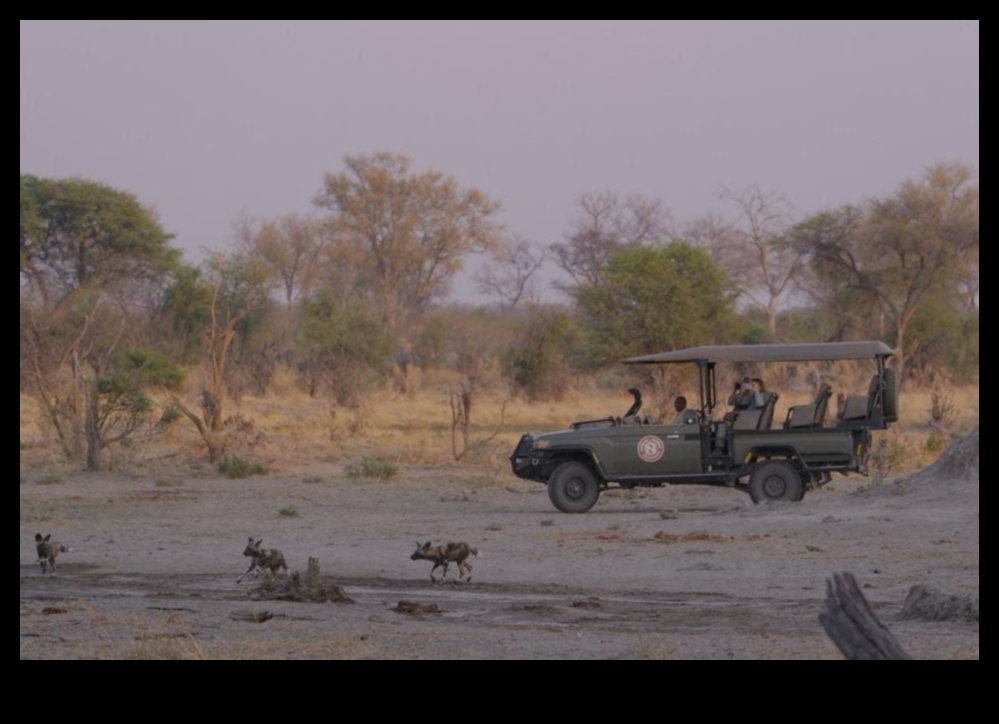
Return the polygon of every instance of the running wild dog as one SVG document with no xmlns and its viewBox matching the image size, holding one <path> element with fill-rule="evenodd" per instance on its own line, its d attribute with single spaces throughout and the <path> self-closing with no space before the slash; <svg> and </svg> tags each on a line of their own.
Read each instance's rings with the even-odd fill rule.
<svg viewBox="0 0 999 724">
<path fill-rule="evenodd" d="M 236 579 L 239 584 L 246 575 L 252 572 L 255 577 L 262 571 L 272 577 L 276 576 L 280 568 L 288 575 L 288 568 L 283 554 L 280 550 L 261 548 L 262 539 L 254 541 L 251 535 L 243 552 L 244 556 L 251 558 L 251 562 L 248 568 Z"/>
<path fill-rule="evenodd" d="M 467 581 L 471 581 L 471 575 L 472 565 L 467 562 L 468 556 L 478 556 L 478 550 L 463 542 L 451 543 L 441 546 L 432 546 L 430 540 L 424 544 L 417 543 L 417 548 L 411 556 L 411 560 L 428 560 L 434 563 L 429 576 L 433 582 L 438 583 L 433 573 L 442 566 L 444 570 L 440 583 L 445 580 L 450 563 L 455 563 L 459 571 L 459 580 L 463 579 L 469 573 Z"/>
<path fill-rule="evenodd" d="M 71 552 L 72 548 L 65 546 L 58 542 L 51 541 L 51 533 L 43 537 L 40 533 L 36 533 L 35 537 L 37 553 L 40 566 L 43 574 L 51 567 L 52 573 L 56 573 L 56 561 L 57 555 L 61 552 Z"/>
</svg>

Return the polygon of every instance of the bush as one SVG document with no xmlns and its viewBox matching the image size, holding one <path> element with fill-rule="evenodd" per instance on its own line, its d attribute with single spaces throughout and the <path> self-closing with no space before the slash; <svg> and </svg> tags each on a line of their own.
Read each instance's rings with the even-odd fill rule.
<svg viewBox="0 0 999 724">
<path fill-rule="evenodd" d="M 217 463 L 216 467 L 219 472 L 230 479 L 242 479 L 257 475 L 265 475 L 270 471 L 265 467 L 258 463 L 248 461 L 235 455 L 225 457 Z"/>
<path fill-rule="evenodd" d="M 139 348 L 126 351 L 123 356 L 121 367 L 123 371 L 133 373 L 141 385 L 152 387 L 160 387 L 168 389 L 177 389 L 183 381 L 185 372 L 183 368 L 156 350 Z"/>
<path fill-rule="evenodd" d="M 346 470 L 347 477 L 352 478 L 364 478 L 387 479 L 394 478 L 398 471 L 398 466 L 388 461 L 378 458 L 365 458 L 358 466 L 349 466 Z"/>
<path fill-rule="evenodd" d="M 924 446 L 925 451 L 934 457 L 939 455 L 943 450 L 946 444 L 945 439 L 935 431 L 932 431 L 925 441 Z"/>
</svg>

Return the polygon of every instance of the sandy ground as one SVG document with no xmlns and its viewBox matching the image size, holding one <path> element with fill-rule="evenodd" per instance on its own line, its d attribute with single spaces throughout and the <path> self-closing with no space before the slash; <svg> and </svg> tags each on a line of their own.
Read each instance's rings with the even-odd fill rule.
<svg viewBox="0 0 999 724">
<path fill-rule="evenodd" d="M 840 479 L 794 504 L 754 506 L 739 490 L 693 486 L 605 493 L 592 512 L 571 517 L 554 511 L 542 486 L 506 477 L 493 482 L 464 483 L 459 470 L 406 470 L 393 481 L 264 477 L 245 480 L 80 476 L 27 478 L 20 486 L 20 659 L 231 658 L 326 659 L 840 659 L 818 621 L 830 575 L 847 570 L 856 576 L 875 612 L 915 659 L 979 659 L 979 621 L 903 621 L 899 614 L 910 587 L 924 583 L 957 595 L 979 593 L 979 481 L 936 479 L 871 487 L 862 479 Z M 309 556 L 318 557 L 327 584 L 340 587 L 353 603 L 307 603 L 277 600 L 254 579 L 235 582 L 248 563 L 241 553 L 249 535 L 283 551 L 293 570 L 304 572 Z M 417 543 L 463 540 L 478 548 L 471 582 L 431 583 L 429 562 L 409 560 Z M 40 531 L 74 549 L 59 555 L 56 575 L 40 573 L 33 538 Z"/>
</svg>

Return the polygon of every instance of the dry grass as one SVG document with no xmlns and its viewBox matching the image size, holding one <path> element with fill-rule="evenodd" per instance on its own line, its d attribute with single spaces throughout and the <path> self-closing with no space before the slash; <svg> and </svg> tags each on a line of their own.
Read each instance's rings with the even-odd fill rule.
<svg viewBox="0 0 999 724">
<path fill-rule="evenodd" d="M 275 472 L 333 479 L 344 476 L 347 468 L 369 457 L 407 468 L 454 466 L 451 447 L 451 414 L 446 387 L 442 382 L 407 396 L 386 390 L 368 395 L 359 410 L 331 409 L 326 399 L 314 399 L 293 388 L 262 397 L 245 397 L 239 406 L 231 405 L 229 411 L 251 421 L 262 435 L 252 448 L 238 450 L 240 456 Z M 501 391 L 480 392 L 475 398 L 470 435 L 474 450 L 462 460 L 461 467 L 475 470 L 485 482 L 506 478 L 509 452 L 524 432 L 562 429 L 574 421 L 623 414 L 631 400 L 623 390 L 603 390 L 591 384 L 583 391 L 573 391 L 561 402 L 529 404 L 520 398 L 511 400 Z M 953 435 L 962 435 L 979 423 L 979 387 L 948 389 L 952 410 L 949 429 L 935 430 L 930 424 L 933 417 L 934 390 L 907 387 L 901 392 L 901 422 L 888 432 L 890 446 L 898 451 L 890 473 L 910 472 L 931 462 Z M 204 450 L 193 427 L 180 420 L 165 433 L 148 436 L 127 451 L 120 451 L 115 459 L 121 470 L 138 469 L 165 479 L 205 464 Z M 37 420 L 37 411 L 30 398 L 20 397 L 22 445 L 21 462 L 30 482 L 30 470 L 52 470 L 58 457 L 56 443 L 46 438 Z M 811 393 L 770 385 L 782 394 L 774 418 L 783 421 L 789 406 L 809 401 Z M 837 378 L 846 393 L 858 393 L 864 384 L 849 388 L 855 381 L 845 372 Z"/>
</svg>

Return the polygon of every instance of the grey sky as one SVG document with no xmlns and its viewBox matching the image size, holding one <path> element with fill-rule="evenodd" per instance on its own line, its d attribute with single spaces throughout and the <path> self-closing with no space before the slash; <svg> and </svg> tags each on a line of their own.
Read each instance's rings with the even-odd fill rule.
<svg viewBox="0 0 999 724">
<path fill-rule="evenodd" d="M 581 192 L 611 191 L 660 197 L 680 222 L 708 213 L 733 214 L 717 196 L 725 188 L 740 190 L 752 185 L 783 195 L 803 214 L 892 192 L 931 163 L 961 162 L 979 169 L 979 21 L 334 21 L 20 21 L 20 172 L 44 176 L 83 176 L 129 191 L 158 210 L 165 226 L 195 262 L 203 249 L 225 246 L 235 217 L 308 212 L 325 172 L 340 170 L 343 155 L 389 150 L 413 157 L 416 170 L 438 169 L 504 203 L 503 221 L 512 231 L 545 245 L 561 239 L 575 213 L 574 201 Z M 455 290 L 460 299 L 475 299 L 467 278 Z"/>
</svg>

